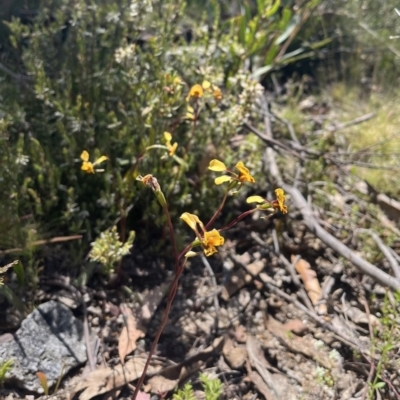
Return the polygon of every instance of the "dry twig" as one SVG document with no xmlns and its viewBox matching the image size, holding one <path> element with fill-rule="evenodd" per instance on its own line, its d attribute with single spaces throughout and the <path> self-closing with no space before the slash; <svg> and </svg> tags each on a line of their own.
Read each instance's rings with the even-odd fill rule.
<svg viewBox="0 0 400 400">
<path fill-rule="evenodd" d="M 310 231 L 314 233 L 319 239 L 334 250 L 339 254 L 347 259 L 363 273 L 369 276 L 382 285 L 390 288 L 393 290 L 400 290 L 400 280 L 393 277 L 378 268 L 361 257 L 321 227 L 314 216 L 312 211 L 309 205 L 299 190 L 282 182 L 282 188 L 290 195 L 295 206 L 302 214 L 304 223 Z"/>
<path fill-rule="evenodd" d="M 210 276 L 212 284 L 214 291 L 213 298 L 215 311 L 214 328 L 215 335 L 219 334 L 218 333 L 218 328 L 220 309 L 218 298 L 218 287 L 214 272 L 210 264 L 204 254 L 201 254 L 201 259 L 207 270 Z"/>
<path fill-rule="evenodd" d="M 369 229 L 359 229 L 359 232 L 364 232 L 369 233 L 377 245 L 384 255 L 388 260 L 395 275 L 398 280 L 400 280 L 400 268 L 399 264 L 396 259 L 393 255 L 391 249 L 383 243 L 383 242 L 380 238 L 376 233 Z"/>
</svg>

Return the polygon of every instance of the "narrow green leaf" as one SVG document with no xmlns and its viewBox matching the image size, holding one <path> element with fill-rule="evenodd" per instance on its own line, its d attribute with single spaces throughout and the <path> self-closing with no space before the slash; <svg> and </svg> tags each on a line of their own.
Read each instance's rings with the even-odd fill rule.
<svg viewBox="0 0 400 400">
<path fill-rule="evenodd" d="M 271 65 L 273 62 L 280 48 L 274 44 L 273 44 L 269 50 L 264 60 L 264 64 L 267 65 Z"/>
<path fill-rule="evenodd" d="M 188 170 L 189 166 L 188 165 L 181 157 L 174 155 L 173 157 L 176 162 L 180 165 L 186 170 Z"/>
<path fill-rule="evenodd" d="M 282 43 L 289 37 L 300 22 L 300 18 L 298 15 L 294 15 L 292 19 L 288 25 L 283 33 L 277 38 L 275 43 L 278 45 Z"/>
<path fill-rule="evenodd" d="M 245 3 L 244 6 L 244 13 L 246 20 L 246 22 L 250 22 L 252 20 L 251 11 L 249 4 Z"/>
<path fill-rule="evenodd" d="M 290 21 L 292 17 L 292 11 L 288 8 L 284 8 L 279 22 L 278 25 L 279 30 L 283 30 L 288 24 Z"/>
<path fill-rule="evenodd" d="M 280 0 L 276 0 L 274 4 L 273 4 L 271 8 L 267 9 L 264 16 L 267 18 L 269 18 L 275 14 L 278 10 L 280 6 L 281 2 Z"/>
<path fill-rule="evenodd" d="M 305 49 L 301 47 L 291 52 L 284 55 L 280 60 L 281 62 L 286 61 L 286 62 L 292 58 L 293 58 L 298 55 L 303 53 L 305 50 Z"/>
<path fill-rule="evenodd" d="M 255 39 L 255 36 L 257 32 L 257 21 L 254 19 L 250 21 L 247 26 L 245 42 L 246 46 L 252 46 Z M 248 48 L 247 50 L 249 51 L 250 49 Z"/>
<path fill-rule="evenodd" d="M 310 44 L 309 47 L 314 50 L 318 49 L 325 46 L 331 42 L 332 42 L 332 40 L 331 38 L 327 38 L 317 42 Z"/>
<path fill-rule="evenodd" d="M 254 79 L 256 79 L 272 70 L 273 66 L 274 65 L 266 65 L 266 66 L 259 68 L 255 71 L 253 72 L 252 77 Z"/>
<path fill-rule="evenodd" d="M 25 274 L 23 264 L 20 262 L 22 261 L 17 260 L 17 261 L 13 266 L 14 271 L 17 277 L 18 282 L 20 286 L 23 286 L 25 282 Z"/>
<path fill-rule="evenodd" d="M 264 10 L 264 0 L 257 0 L 257 10 L 258 14 L 262 14 Z"/>
<path fill-rule="evenodd" d="M 24 314 L 25 314 L 25 310 L 26 312 L 25 306 L 18 296 L 6 285 L 2 285 L 1 287 L 0 285 L 0 294 L 4 296 L 12 306 L 13 306 L 19 311 Z"/>
<path fill-rule="evenodd" d="M 239 28 L 239 40 L 241 44 L 244 44 L 246 40 L 246 20 L 244 16 L 242 16 L 240 17 Z"/>
</svg>

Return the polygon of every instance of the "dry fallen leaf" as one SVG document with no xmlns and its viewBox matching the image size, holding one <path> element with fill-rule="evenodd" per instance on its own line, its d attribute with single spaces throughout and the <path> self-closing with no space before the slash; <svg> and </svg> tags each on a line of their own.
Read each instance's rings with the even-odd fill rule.
<svg viewBox="0 0 400 400">
<path fill-rule="evenodd" d="M 266 400 L 276 400 L 276 396 L 273 391 L 269 387 L 258 373 L 254 371 L 249 372 L 249 377 L 252 382 L 259 392 L 264 396 Z"/>
<path fill-rule="evenodd" d="M 246 343 L 247 338 L 247 334 L 246 329 L 243 325 L 238 325 L 235 329 L 234 333 L 234 337 L 238 343 Z"/>
<path fill-rule="evenodd" d="M 49 394 L 48 383 L 47 377 L 45 373 L 39 371 L 35 373 L 40 382 L 41 387 L 42 387 L 45 394 L 47 395 Z"/>
<path fill-rule="evenodd" d="M 308 336 L 300 337 L 293 333 L 289 333 L 284 324 L 281 323 L 269 315 L 266 323 L 266 327 L 270 333 L 271 333 L 276 337 L 292 352 L 302 354 L 312 359 L 324 367 L 328 369 L 332 368 L 333 363 L 330 359 L 326 348 L 317 348 L 315 338 Z"/>
<path fill-rule="evenodd" d="M 8 269 L 19 263 L 19 261 L 17 260 L 15 261 L 13 261 L 13 262 L 6 265 L 2 267 L 0 267 L 0 274 L 1 274 L 5 273 Z"/>
<path fill-rule="evenodd" d="M 120 387 L 139 378 L 143 371 L 146 360 L 144 357 L 134 357 L 127 362 L 124 366 L 119 365 L 114 368 L 107 367 L 105 368 L 100 368 L 91 372 L 83 378 L 73 390 L 70 396 L 71 399 L 79 392 L 83 390 L 79 397 L 80 400 L 89 400 L 94 397 Z M 161 369 L 150 365 L 146 374 L 152 374 L 156 373 Z"/>
<path fill-rule="evenodd" d="M 169 288 L 172 281 L 172 277 L 165 282 L 160 285 L 155 287 L 147 292 L 143 297 L 142 304 L 140 319 L 140 323 L 147 326 L 147 324 L 153 316 L 159 305 L 166 294 Z M 142 330 L 146 329 L 141 327 Z"/>
<path fill-rule="evenodd" d="M 342 310 L 343 313 L 356 324 L 372 324 L 370 325 L 377 328 L 381 328 L 382 324 L 378 318 L 375 315 L 364 312 L 358 308 L 343 300 L 342 305 L 343 305 Z"/>
<path fill-rule="evenodd" d="M 248 355 L 247 352 L 246 347 L 242 346 L 237 346 L 239 347 L 235 347 L 228 352 L 224 352 L 225 359 L 229 366 L 233 369 L 237 369 L 241 368 L 244 364 L 246 360 Z"/>
<path fill-rule="evenodd" d="M 246 266 L 247 271 L 254 277 L 259 275 L 258 274 L 264 269 L 265 264 L 265 260 L 257 260 L 247 265 Z"/>
<path fill-rule="evenodd" d="M 121 363 L 123 364 L 126 356 L 136 349 L 136 342 L 139 338 L 144 337 L 147 331 L 147 324 L 154 314 L 167 291 L 171 282 L 168 281 L 156 287 L 146 293 L 143 297 L 142 306 L 134 315 L 128 306 L 124 304 L 121 304 L 120 309 L 124 317 L 125 323 L 120 335 L 118 347 Z"/>
<path fill-rule="evenodd" d="M 136 349 L 136 343 L 137 339 L 145 336 L 145 332 L 137 328 L 137 321 L 128 306 L 122 303 L 120 307 L 122 313 L 124 317 L 124 325 L 119 338 L 118 348 L 119 354 L 120 359 L 122 364 L 124 364 L 124 360 L 126 356 Z"/>
<path fill-rule="evenodd" d="M 297 319 L 293 319 L 288 321 L 282 326 L 288 331 L 290 331 L 298 335 L 302 335 L 306 333 L 308 330 L 308 328 L 301 320 Z"/>
<path fill-rule="evenodd" d="M 326 304 L 322 303 L 319 304 L 322 294 L 322 290 L 320 285 L 315 271 L 311 269 L 311 265 L 303 259 L 300 259 L 296 262 L 295 267 L 296 271 L 300 274 L 306 291 L 312 303 L 316 308 L 319 315 L 327 315 L 327 308 Z M 292 255 L 291 260 L 293 264 L 296 260 L 296 256 Z"/>
<path fill-rule="evenodd" d="M 175 388 L 179 382 L 179 379 L 175 380 L 171 380 L 164 377 L 160 375 L 158 375 L 149 379 L 148 383 L 151 385 L 151 391 L 152 393 L 157 394 L 167 393 Z"/>
<path fill-rule="evenodd" d="M 285 375 L 278 373 L 272 373 L 268 370 L 273 368 L 272 367 L 265 357 L 264 352 L 259 341 L 255 337 L 248 335 L 246 346 L 250 362 L 248 365 L 248 369 L 249 377 L 260 392 L 264 395 L 267 400 L 276 400 L 280 399 L 289 400 L 294 400 L 298 399 L 297 393 L 295 389 L 291 384 L 289 380 Z M 250 365 L 256 369 L 257 373 L 255 371 L 251 371 Z"/>
<path fill-rule="evenodd" d="M 241 368 L 244 364 L 247 358 L 247 351 L 245 347 L 241 345 L 235 346 L 231 339 L 227 338 L 224 345 L 222 353 L 228 365 L 233 369 L 237 369 Z"/>
</svg>

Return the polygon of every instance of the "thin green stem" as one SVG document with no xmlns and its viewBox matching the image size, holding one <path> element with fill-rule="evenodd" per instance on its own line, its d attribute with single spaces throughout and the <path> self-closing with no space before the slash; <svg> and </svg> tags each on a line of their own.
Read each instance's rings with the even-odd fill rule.
<svg viewBox="0 0 400 400">
<path fill-rule="evenodd" d="M 175 266 L 175 272 L 177 271 L 179 264 L 179 259 L 174 229 L 169 211 L 167 204 L 163 209 L 167 219 L 168 226 L 170 233 L 170 237 L 173 250 Z"/>
</svg>

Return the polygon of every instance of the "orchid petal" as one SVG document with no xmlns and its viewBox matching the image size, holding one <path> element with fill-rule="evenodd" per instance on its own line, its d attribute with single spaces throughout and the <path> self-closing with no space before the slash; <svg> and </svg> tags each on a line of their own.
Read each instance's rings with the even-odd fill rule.
<svg viewBox="0 0 400 400">
<path fill-rule="evenodd" d="M 80 157 L 82 161 L 87 162 L 89 159 L 89 153 L 85 150 L 83 151 L 82 152 Z"/>
<path fill-rule="evenodd" d="M 203 229 L 204 225 L 203 224 L 196 215 L 186 212 L 182 214 L 180 218 L 189 225 L 189 226 L 192 230 L 196 231 L 196 225 L 199 224 Z"/>
<path fill-rule="evenodd" d="M 265 203 L 265 199 L 260 196 L 256 195 L 252 196 L 251 196 L 246 199 L 246 202 L 249 203 Z"/>
<path fill-rule="evenodd" d="M 224 163 L 216 159 L 212 160 L 211 159 L 208 169 L 217 172 L 222 172 L 227 170 L 227 168 Z"/>
<path fill-rule="evenodd" d="M 215 182 L 216 185 L 220 185 L 226 182 L 229 182 L 233 179 L 230 176 L 226 175 L 222 175 L 222 176 L 215 178 L 214 182 Z"/>
</svg>

